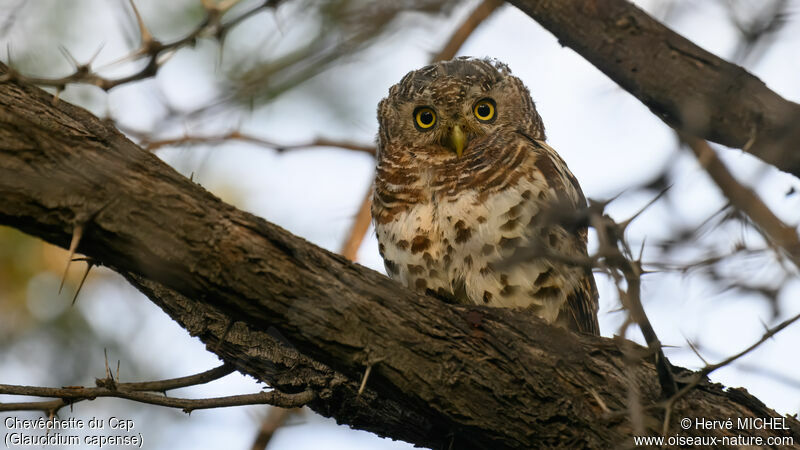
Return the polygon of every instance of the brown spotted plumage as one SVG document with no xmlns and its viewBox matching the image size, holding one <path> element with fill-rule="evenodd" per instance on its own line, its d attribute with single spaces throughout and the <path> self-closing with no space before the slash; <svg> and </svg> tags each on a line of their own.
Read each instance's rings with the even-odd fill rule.
<svg viewBox="0 0 800 450">
<path fill-rule="evenodd" d="M 545 143 L 544 127 L 527 89 L 504 64 L 491 60 L 461 58 L 424 67 L 406 75 L 379 105 L 378 161 L 372 212 L 381 253 L 389 276 L 411 288 L 460 303 L 529 309 L 548 322 L 597 335 L 597 290 L 590 270 L 570 262 L 586 257 L 587 230 L 575 213 L 587 204 L 579 185 L 559 155 Z"/>
</svg>

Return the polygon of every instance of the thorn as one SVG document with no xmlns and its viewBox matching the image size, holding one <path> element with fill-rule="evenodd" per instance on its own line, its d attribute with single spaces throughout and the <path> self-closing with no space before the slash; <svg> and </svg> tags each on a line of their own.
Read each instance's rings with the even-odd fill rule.
<svg viewBox="0 0 800 450">
<path fill-rule="evenodd" d="M 142 47 L 145 48 L 150 46 L 148 45 L 154 41 L 153 37 L 147 28 L 133 0 L 129 0 L 132 8 L 134 12 L 140 32 Z"/>
<path fill-rule="evenodd" d="M 113 378 L 112 376 L 109 368 L 107 352 L 107 348 L 104 348 L 105 369 L 106 377 L 107 380 L 112 380 L 113 382 Z"/>
<path fill-rule="evenodd" d="M 74 69 L 78 68 L 80 64 L 78 62 L 68 50 L 65 46 L 61 45 L 58 46 L 58 47 L 63 56 L 64 56 L 73 67 Z"/>
<path fill-rule="evenodd" d="M 645 236 L 642 241 L 639 254 L 637 261 L 639 262 L 639 265 L 641 265 L 641 263 L 646 242 L 646 236 Z"/>
<path fill-rule="evenodd" d="M 218 66 L 222 66 L 224 59 L 224 51 L 227 34 L 228 29 L 223 27 L 219 27 L 216 38 L 218 41 L 219 54 L 218 56 L 219 60 L 217 64 Z"/>
<path fill-rule="evenodd" d="M 52 104 L 54 106 L 56 106 L 58 103 L 60 99 L 60 95 L 63 90 L 63 88 L 64 87 L 60 86 L 56 88 L 56 91 L 53 97 Z"/>
<path fill-rule="evenodd" d="M 159 67 L 165 64 L 175 55 L 177 54 L 177 49 L 167 49 L 167 50 L 159 54 L 157 58 L 154 62 L 155 66 Z"/>
<path fill-rule="evenodd" d="M 765 333 L 770 331 L 770 327 L 760 318 L 759 317 L 759 321 L 764 329 Z M 770 340 L 774 340 L 775 338 L 774 334 L 772 335 L 770 335 L 768 339 Z"/>
<path fill-rule="evenodd" d="M 671 183 L 659 192 L 659 193 L 632 216 L 628 219 L 624 221 L 619 223 L 619 225 L 622 230 L 626 230 L 629 224 L 639 216 L 646 210 L 662 197 L 672 186 Z"/>
<path fill-rule="evenodd" d="M 742 150 L 746 152 L 750 152 L 751 148 L 755 142 L 757 138 L 758 130 L 757 131 L 757 127 L 754 123 L 750 131 L 750 135 L 748 140 L 742 148 Z"/>
<path fill-rule="evenodd" d="M 699 350 L 693 342 L 692 343 L 689 339 L 685 339 L 690 348 L 701 361 L 707 366 L 709 365 L 708 361 L 700 354 Z"/>
<path fill-rule="evenodd" d="M 13 67 L 12 55 L 11 48 L 11 42 L 9 41 L 6 46 L 7 48 L 7 65 L 9 68 Z"/>
<path fill-rule="evenodd" d="M 117 363 L 116 374 L 116 379 L 119 380 L 120 365 L 120 361 L 119 359 Z"/>
<path fill-rule="evenodd" d="M 367 381 L 372 369 L 373 365 L 374 364 L 369 364 L 366 369 L 360 386 L 358 391 L 357 396 L 360 396 L 363 392 L 365 388 Z"/>
<path fill-rule="evenodd" d="M 610 413 L 611 411 L 599 395 L 593 388 L 589 388 L 590 393 L 601 408 L 605 413 Z"/>
<path fill-rule="evenodd" d="M 71 241 L 69 249 L 68 261 L 63 273 L 58 293 L 61 294 L 65 280 L 73 257 L 76 249 L 82 237 L 84 228 L 82 224 L 79 224 L 74 227 Z"/>
<path fill-rule="evenodd" d="M 270 1 L 268 0 L 267 1 L 267 5 L 272 7 L 272 10 L 276 28 L 278 32 L 283 38 L 284 34 L 285 36 L 284 27 L 280 18 L 278 14 L 278 11 L 277 4 L 269 5 Z"/>
<path fill-rule="evenodd" d="M 93 261 L 87 259 L 86 261 L 87 263 L 87 267 L 83 275 L 76 291 L 72 300 L 71 304 L 73 307 L 75 303 L 78 295 L 90 271 L 93 266 Z"/>
<path fill-rule="evenodd" d="M 91 66 L 99 55 L 105 45 L 105 41 L 101 42 L 98 48 L 95 52 L 90 58 L 89 60 L 86 64 L 86 66 Z"/>
</svg>

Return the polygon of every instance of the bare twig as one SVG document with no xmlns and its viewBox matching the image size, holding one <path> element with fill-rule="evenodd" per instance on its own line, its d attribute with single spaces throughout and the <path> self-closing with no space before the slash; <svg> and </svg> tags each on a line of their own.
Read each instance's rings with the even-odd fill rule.
<svg viewBox="0 0 800 450">
<path fill-rule="evenodd" d="M 686 395 L 699 384 L 705 380 L 707 376 L 716 370 L 730 364 L 749 353 L 781 331 L 799 320 L 800 320 L 800 313 L 790 318 L 767 330 L 760 339 L 743 350 L 715 364 L 708 364 L 700 370 L 694 373 L 688 381 L 673 395 L 658 406 L 664 408 L 667 412 L 665 421 L 663 427 L 664 433 L 668 428 L 668 421 L 669 413 L 672 409 L 675 402 Z"/>
<path fill-rule="evenodd" d="M 355 219 L 349 231 L 340 253 L 345 257 L 352 261 L 356 261 L 358 250 L 369 228 L 371 220 L 371 213 L 372 185 L 370 185 L 356 215 Z"/>
<path fill-rule="evenodd" d="M 273 391 L 213 398 L 193 399 L 176 398 L 148 392 L 116 390 L 104 388 L 51 388 L 28 386 L 0 385 L 0 393 L 16 395 L 25 395 L 45 397 L 59 397 L 59 399 L 47 402 L 17 403 L 6 403 L 0 404 L 0 411 L 38 410 L 53 411 L 69 404 L 84 400 L 92 400 L 99 397 L 109 397 L 122 398 L 138 402 L 174 408 L 179 408 L 188 413 L 192 410 L 259 404 L 267 404 L 284 407 L 295 407 L 302 406 L 313 400 L 315 394 L 309 390 L 291 394 Z"/>
<path fill-rule="evenodd" d="M 644 309 L 641 299 L 641 277 L 642 273 L 641 262 L 632 258 L 632 253 L 624 239 L 622 227 L 606 215 L 595 212 L 590 217 L 591 225 L 596 229 L 599 243 L 598 253 L 604 255 L 603 263 L 605 271 L 616 281 L 617 286 L 623 306 L 629 311 L 631 318 L 639 327 L 654 358 L 662 393 L 665 398 L 674 394 L 678 390 L 673 377 L 671 365 L 664 355 L 661 343 Z M 623 290 L 622 285 L 623 278 L 627 286 Z M 623 248 L 624 252 L 620 250 L 620 244 Z M 625 224 L 631 224 L 627 220 Z"/>
<path fill-rule="evenodd" d="M 58 90 L 62 90 L 67 84 L 76 83 L 91 84 L 107 91 L 117 86 L 155 76 L 159 68 L 165 61 L 167 56 L 184 47 L 192 45 L 201 37 L 209 35 L 221 37 L 244 18 L 249 17 L 257 12 L 271 7 L 273 2 L 266 1 L 255 6 L 250 10 L 245 12 L 239 17 L 223 23 L 223 16 L 235 2 L 227 2 L 216 6 L 213 2 L 202 2 L 206 12 L 206 16 L 199 26 L 183 37 L 171 42 L 163 43 L 155 39 L 146 27 L 133 2 L 131 4 L 138 23 L 140 35 L 140 47 L 118 61 L 132 61 L 146 59 L 143 67 L 137 71 L 124 77 L 113 79 L 104 77 L 93 71 L 90 63 L 80 64 L 72 58 L 68 57 L 74 65 L 74 72 L 61 78 L 50 78 L 34 77 L 21 74 L 11 68 L 0 78 L 0 82 L 20 80 L 35 84 L 54 87 Z"/>
<path fill-rule="evenodd" d="M 293 415 L 302 410 L 298 409 L 291 409 L 275 407 L 270 407 L 262 422 L 252 446 L 252 450 L 262 450 L 266 448 L 277 430 L 286 424 L 287 420 Z"/>
<path fill-rule="evenodd" d="M 697 158 L 698 161 L 731 204 L 749 217 L 768 242 L 784 250 L 789 258 L 796 267 L 800 268 L 800 240 L 795 229 L 783 223 L 763 202 L 754 192 L 737 181 L 706 141 L 685 135 L 680 136 L 688 145 Z"/>
<path fill-rule="evenodd" d="M 99 397 L 109 397 L 124 398 L 138 402 L 183 409 L 186 413 L 192 410 L 254 404 L 267 404 L 286 407 L 295 407 L 304 405 L 314 398 L 313 392 L 305 391 L 295 394 L 286 394 L 276 391 L 202 399 L 188 399 L 168 397 L 157 393 L 184 387 L 203 384 L 223 377 L 235 371 L 232 366 L 225 364 L 216 368 L 190 376 L 146 382 L 120 383 L 112 377 L 107 366 L 105 378 L 96 380 L 97 387 L 69 387 L 55 388 L 0 384 L 0 394 L 46 397 L 58 397 L 56 400 L 37 402 L 0 403 L 0 411 L 39 410 L 54 413 L 63 407 L 84 400 L 92 400 Z"/>
<path fill-rule="evenodd" d="M 447 42 L 438 53 L 431 58 L 431 62 L 443 61 L 452 59 L 470 36 L 478 27 L 482 23 L 497 9 L 504 3 L 502 0 L 483 0 L 453 33 Z"/>
<path fill-rule="evenodd" d="M 323 138 L 318 138 L 308 142 L 295 144 L 280 144 L 260 137 L 245 133 L 236 130 L 225 134 L 210 136 L 196 136 L 186 135 L 176 138 L 142 142 L 141 145 L 146 149 L 152 151 L 167 147 L 202 144 L 215 145 L 224 143 L 228 141 L 235 140 L 251 143 L 273 149 L 279 152 L 314 147 L 334 147 L 366 153 L 374 155 L 376 147 L 347 141 L 341 141 Z"/>
</svg>

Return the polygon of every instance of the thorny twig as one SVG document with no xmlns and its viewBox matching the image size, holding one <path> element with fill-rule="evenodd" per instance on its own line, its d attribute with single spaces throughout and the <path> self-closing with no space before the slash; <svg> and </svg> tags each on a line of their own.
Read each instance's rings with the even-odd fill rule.
<svg viewBox="0 0 800 450">
<path fill-rule="evenodd" d="M 754 192 L 737 181 L 706 141 L 689 136 L 683 135 L 682 139 L 686 142 L 702 166 L 732 205 L 746 214 L 769 243 L 783 250 L 788 257 L 796 267 L 800 269 L 800 240 L 795 229 L 783 223 L 763 202 Z"/>
<path fill-rule="evenodd" d="M 483 0 L 453 33 L 449 39 L 439 52 L 431 57 L 431 62 L 444 61 L 452 59 L 470 36 L 476 29 L 504 3 L 502 0 Z"/>
<path fill-rule="evenodd" d="M 229 1 L 218 4 L 209 0 L 202 1 L 206 14 L 201 24 L 185 36 L 174 41 L 163 43 L 154 38 L 144 23 L 132 0 L 131 5 L 136 17 L 140 34 L 140 43 L 138 48 L 119 61 L 133 61 L 145 59 L 144 66 L 136 72 L 120 78 L 105 78 L 92 70 L 92 60 L 86 63 L 79 63 L 64 49 L 65 56 L 74 66 L 74 72 L 61 78 L 46 78 L 23 75 L 11 67 L 0 78 L 0 83 L 18 80 L 38 85 L 55 87 L 59 91 L 63 90 L 68 84 L 77 83 L 95 85 L 106 91 L 121 85 L 155 76 L 161 66 L 171 54 L 183 47 L 194 45 L 199 38 L 210 35 L 220 39 L 234 26 L 246 18 L 264 9 L 274 7 L 276 2 L 268 0 L 243 13 L 238 17 L 223 23 L 223 17 L 228 10 L 236 4 L 238 0 Z"/>
<path fill-rule="evenodd" d="M 779 332 L 796 322 L 800 319 L 800 314 L 796 315 L 783 321 L 774 327 L 767 329 L 760 339 L 741 351 L 715 364 L 708 364 L 698 371 L 693 373 L 689 379 L 685 380 L 681 380 L 682 386 L 676 393 L 657 406 L 663 408 L 666 412 L 662 433 L 666 435 L 671 410 L 676 401 L 683 397 L 689 392 L 706 379 L 708 375 L 718 369 L 728 365 L 749 353 L 771 338 Z"/>
<path fill-rule="evenodd" d="M 291 144 L 279 144 L 257 136 L 237 131 L 232 131 L 224 134 L 208 136 L 198 136 L 186 135 L 176 138 L 151 141 L 142 141 L 141 146 L 147 150 L 154 151 L 166 147 L 173 147 L 185 145 L 195 145 L 200 144 L 215 145 L 236 140 L 246 142 L 273 149 L 279 152 L 315 147 L 335 147 L 374 155 L 375 151 L 375 147 L 348 141 L 342 141 L 322 138 L 318 138 L 308 142 Z"/>
<path fill-rule="evenodd" d="M 191 399 L 168 397 L 162 394 L 169 390 L 202 384 L 224 377 L 235 370 L 232 366 L 225 364 L 216 368 L 190 376 L 149 382 L 119 383 L 106 367 L 106 378 L 96 380 L 97 387 L 74 386 L 57 388 L 0 384 L 0 394 L 45 397 L 57 397 L 56 400 L 37 402 L 0 403 L 0 411 L 38 410 L 47 412 L 51 416 L 63 407 L 85 400 L 92 400 L 99 397 L 114 397 L 167 407 L 180 408 L 185 412 L 201 409 L 256 404 L 268 404 L 285 407 L 294 407 L 301 406 L 313 400 L 315 394 L 309 390 L 294 394 L 289 394 L 273 391 L 213 398 Z"/>
<path fill-rule="evenodd" d="M 634 258 L 632 252 L 624 238 L 625 229 L 640 212 L 620 225 L 601 211 L 606 205 L 596 203 L 589 208 L 590 214 L 589 220 L 592 226 L 597 232 L 599 248 L 598 253 L 604 255 L 600 267 L 616 282 L 621 300 L 625 308 L 629 311 L 631 318 L 639 327 L 654 358 L 663 396 L 667 397 L 674 394 L 677 389 L 673 375 L 671 365 L 664 355 L 661 343 L 644 309 L 641 298 L 641 276 L 643 272 L 640 258 Z M 622 289 L 623 279 L 627 287 Z M 646 208 L 654 203 L 650 202 Z"/>
</svg>

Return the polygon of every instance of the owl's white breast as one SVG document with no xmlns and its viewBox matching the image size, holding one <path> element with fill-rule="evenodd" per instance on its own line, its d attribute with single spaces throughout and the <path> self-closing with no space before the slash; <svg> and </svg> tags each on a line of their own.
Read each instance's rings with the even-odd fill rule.
<svg viewBox="0 0 800 450">
<path fill-rule="evenodd" d="M 462 303 L 482 304 L 507 307 L 534 307 L 539 315 L 551 322 L 556 318 L 563 299 L 542 300 L 534 295 L 541 286 L 533 285 L 539 275 L 552 268 L 544 261 L 540 260 L 501 265 L 503 259 L 508 258 L 517 247 L 528 245 L 539 229 L 530 221 L 539 211 L 542 199 L 555 196 L 545 183 L 538 179 L 522 178 L 516 185 L 482 198 L 479 191 L 470 189 L 446 195 L 436 194 L 426 191 L 426 200 L 396 214 L 393 221 L 383 224 L 376 224 L 376 234 L 381 245 L 388 275 L 413 289 L 443 293 Z M 554 284 L 564 275 L 551 272 Z"/>
</svg>

